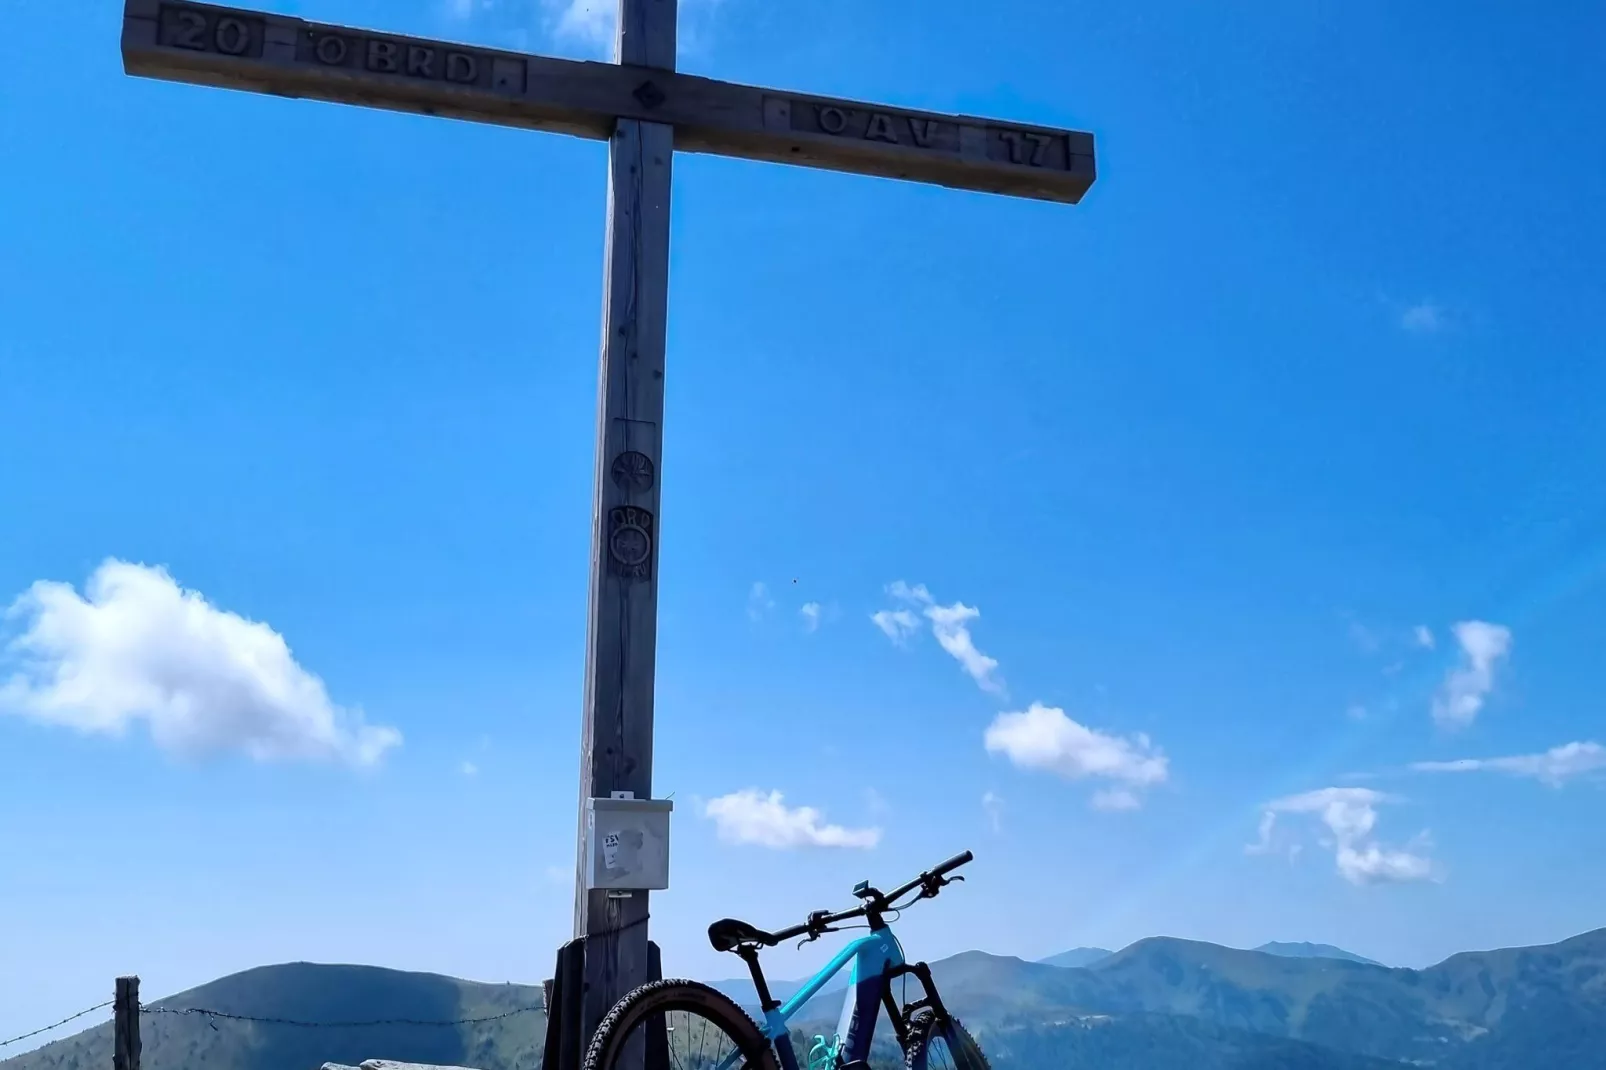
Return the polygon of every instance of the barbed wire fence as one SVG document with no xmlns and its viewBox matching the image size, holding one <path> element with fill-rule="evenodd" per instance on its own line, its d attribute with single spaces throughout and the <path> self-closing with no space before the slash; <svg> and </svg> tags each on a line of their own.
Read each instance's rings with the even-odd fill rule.
<svg viewBox="0 0 1606 1070">
<path fill-rule="evenodd" d="M 497 1021 L 545 1009 L 540 1005 L 524 1006 L 493 1015 L 455 1019 L 425 1019 L 395 1018 L 349 1021 L 315 1022 L 275 1017 L 261 1017 L 193 1007 L 177 1008 L 141 1005 L 138 1011 L 146 1015 L 188 1015 L 208 1018 L 304 1028 L 354 1028 L 384 1026 L 454 1026 Z"/>
<path fill-rule="evenodd" d="M 70 1015 L 56 1022 L 5 1040 L 0 1040 L 0 1050 L 37 1036 L 44 1034 L 85 1016 L 113 1005 L 114 1001 L 108 1000 Z"/>
<path fill-rule="evenodd" d="M 305 1029 L 347 1029 L 396 1026 L 451 1027 L 489 1023 L 546 1010 L 546 1002 L 516 1007 L 500 1013 L 451 1019 L 419 1019 L 402 1017 L 333 1021 L 313 1021 L 273 1016 L 257 1016 L 202 1007 L 171 1007 L 138 1002 L 138 977 L 117 978 L 117 997 L 86 1008 L 50 1024 L 0 1041 L 0 1061 L 9 1058 L 6 1048 L 48 1033 L 72 1022 L 109 1007 L 114 1009 L 114 1070 L 140 1070 L 141 1043 L 138 1023 L 141 1016 L 202 1017 L 210 1023 L 217 1020 L 253 1023 Z"/>
</svg>

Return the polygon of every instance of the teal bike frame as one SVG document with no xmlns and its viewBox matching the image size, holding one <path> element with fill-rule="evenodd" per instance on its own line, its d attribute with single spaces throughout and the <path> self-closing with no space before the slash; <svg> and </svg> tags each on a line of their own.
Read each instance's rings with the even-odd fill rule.
<svg viewBox="0 0 1606 1070">
<path fill-rule="evenodd" d="M 891 997 L 891 978 L 909 972 L 916 972 L 929 990 L 929 978 L 923 968 L 912 970 L 906 967 L 903 950 L 889 927 L 884 927 L 851 942 L 787 1001 L 765 1008 L 761 1030 L 774 1047 L 782 1070 L 828 1070 L 868 1058 L 878 1017 L 884 1004 L 902 1042 L 904 1029 L 901 1011 Z M 817 1036 L 805 1063 L 801 1065 L 791 1040 L 789 1022 L 843 969 L 849 969 L 849 983 L 834 1037 Z M 734 1052 L 717 1070 L 729 1070 L 741 1056 Z"/>
</svg>

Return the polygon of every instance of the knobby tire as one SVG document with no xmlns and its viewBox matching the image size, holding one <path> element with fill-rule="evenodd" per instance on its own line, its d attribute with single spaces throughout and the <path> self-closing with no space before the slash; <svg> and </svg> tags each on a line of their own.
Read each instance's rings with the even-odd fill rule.
<svg viewBox="0 0 1606 1070">
<path fill-rule="evenodd" d="M 625 1045 L 632 1032 L 650 1016 L 685 1011 L 698 1014 L 721 1028 L 734 1041 L 750 1070 L 779 1070 L 773 1048 L 750 1017 L 728 997 L 709 986 L 690 980 L 666 979 L 641 986 L 622 997 L 603 1019 L 594 1035 L 583 1062 L 583 1070 L 614 1070 Z"/>
<path fill-rule="evenodd" d="M 946 1040 L 956 1062 L 956 1070 L 990 1070 L 987 1060 L 974 1039 L 955 1018 L 940 1019 L 932 1008 L 923 1008 L 915 1013 L 909 1024 L 909 1035 L 905 1055 L 906 1070 L 928 1070 L 929 1045 L 934 1036 Z"/>
</svg>

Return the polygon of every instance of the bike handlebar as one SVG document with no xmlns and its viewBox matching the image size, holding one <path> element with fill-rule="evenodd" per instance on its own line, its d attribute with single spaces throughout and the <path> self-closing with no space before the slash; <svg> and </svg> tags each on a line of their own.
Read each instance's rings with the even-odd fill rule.
<svg viewBox="0 0 1606 1070">
<path fill-rule="evenodd" d="M 935 894 L 935 888 L 940 888 L 946 874 L 972 861 L 975 855 L 968 850 L 945 861 L 932 870 L 922 874 L 883 898 L 888 902 L 893 902 L 917 887 L 935 886 L 931 894 Z"/>
<path fill-rule="evenodd" d="M 947 874 L 973 860 L 973 852 L 967 850 L 926 871 L 889 894 L 876 893 L 874 900 L 865 905 L 840 912 L 813 911 L 805 923 L 772 933 L 775 944 L 801 936 L 816 937 L 833 926 L 842 922 L 893 909 L 895 902 L 917 888 L 922 890 L 921 899 L 935 896 L 942 886 L 951 882 L 945 879 Z"/>
</svg>

